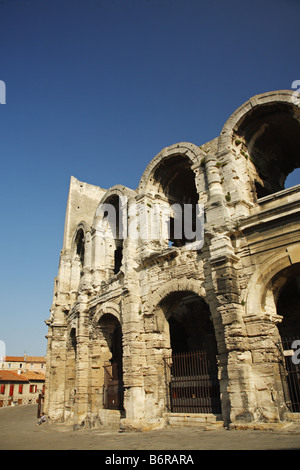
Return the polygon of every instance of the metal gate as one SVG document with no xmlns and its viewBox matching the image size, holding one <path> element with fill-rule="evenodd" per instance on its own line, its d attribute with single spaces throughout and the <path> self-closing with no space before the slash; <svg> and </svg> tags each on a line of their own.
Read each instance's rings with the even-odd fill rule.
<svg viewBox="0 0 300 470">
<path fill-rule="evenodd" d="M 168 408 L 171 412 L 188 413 L 208 413 L 221 414 L 220 392 L 215 361 L 210 360 L 206 351 L 196 351 L 198 352 L 180 353 L 164 358 L 166 384 L 168 392 Z"/>
<path fill-rule="evenodd" d="M 282 359 L 280 363 L 280 370 L 285 398 L 286 404 L 288 408 L 291 412 L 300 412 L 300 364 L 297 363 L 299 359 L 295 353 L 294 341 L 299 341 L 299 338 L 282 338 L 280 348 L 282 355 Z M 295 347 L 299 350 L 299 345 Z"/>
<path fill-rule="evenodd" d="M 123 382 L 120 376 L 120 366 L 116 363 L 108 364 L 104 365 L 104 408 L 110 409 L 121 410 L 123 407 Z"/>
</svg>

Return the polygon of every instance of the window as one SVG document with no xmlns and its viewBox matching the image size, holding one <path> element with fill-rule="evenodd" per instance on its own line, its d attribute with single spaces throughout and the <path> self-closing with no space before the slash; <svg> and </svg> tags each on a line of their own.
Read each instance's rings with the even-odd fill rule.
<svg viewBox="0 0 300 470">
<path fill-rule="evenodd" d="M 195 176 L 191 160 L 185 155 L 175 154 L 159 164 L 154 171 L 153 180 L 157 191 L 168 205 L 170 210 L 168 223 L 168 242 L 169 246 L 181 247 L 195 241 L 195 233 L 199 210 L 198 203 L 199 197 L 195 181 Z"/>
<path fill-rule="evenodd" d="M 84 244 L 84 233 L 82 229 L 79 229 L 77 233 L 75 241 L 76 245 L 76 253 L 79 257 L 81 264 L 81 268 L 83 267 L 84 263 L 84 253 L 85 249 Z"/>
<path fill-rule="evenodd" d="M 299 173 L 291 176 L 285 184 L 288 175 L 298 169 L 300 165 L 299 153 L 300 139 L 300 124 L 296 117 L 297 113 L 297 109 L 295 105 L 285 103 L 270 103 L 254 107 L 249 113 L 242 118 L 238 127 L 237 132 L 238 141 L 243 142 L 240 148 L 244 147 L 241 153 L 246 157 L 248 168 L 256 188 L 256 195 L 258 199 L 285 189 L 299 184 Z"/>
<path fill-rule="evenodd" d="M 19 387 L 19 394 L 22 394 L 23 392 L 23 384 L 20 384 Z"/>
<path fill-rule="evenodd" d="M 9 396 L 13 396 L 14 392 L 14 384 L 11 384 L 10 387 L 9 392 Z"/>
<path fill-rule="evenodd" d="M 120 199 L 117 195 L 113 195 L 107 199 L 106 203 L 102 205 L 101 210 L 103 214 L 103 227 L 106 232 L 106 239 L 109 240 L 108 244 L 110 248 L 107 253 L 108 253 L 107 262 L 110 267 L 112 276 L 114 273 L 115 275 L 119 273 L 122 265 L 123 249 L 123 231 L 122 215 L 120 205 Z"/>
<path fill-rule="evenodd" d="M 0 394 L 4 394 L 5 392 L 5 384 L 2 384 L 0 387 Z"/>
<path fill-rule="evenodd" d="M 36 393 L 37 389 L 37 385 L 30 385 L 30 389 L 29 392 L 32 393 Z"/>
</svg>

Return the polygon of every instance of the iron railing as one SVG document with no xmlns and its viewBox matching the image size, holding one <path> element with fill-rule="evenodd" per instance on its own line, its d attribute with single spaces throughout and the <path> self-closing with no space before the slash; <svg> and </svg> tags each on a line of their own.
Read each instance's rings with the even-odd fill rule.
<svg viewBox="0 0 300 470">
<path fill-rule="evenodd" d="M 299 340 L 300 338 L 282 338 L 281 343 L 279 346 L 282 354 L 282 359 L 280 365 L 280 369 L 282 381 L 286 404 L 291 412 L 300 412 L 300 364 L 297 364 L 297 359 L 299 358 L 295 354 L 295 350 L 292 346 L 295 340 Z"/>
<path fill-rule="evenodd" d="M 164 358 L 167 395 L 167 404 L 169 411 L 183 413 L 208 413 L 221 414 L 220 392 L 215 361 L 209 359 L 206 351 L 196 351 L 198 352 L 180 353 Z"/>
</svg>

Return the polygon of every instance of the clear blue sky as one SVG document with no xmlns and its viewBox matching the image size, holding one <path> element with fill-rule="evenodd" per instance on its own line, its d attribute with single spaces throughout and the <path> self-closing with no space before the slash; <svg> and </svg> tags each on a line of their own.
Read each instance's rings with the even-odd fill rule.
<svg viewBox="0 0 300 470">
<path fill-rule="evenodd" d="M 70 177 L 106 188 L 120 183 L 135 189 L 148 162 L 164 147 L 184 140 L 200 145 L 218 136 L 226 120 L 236 109 L 253 95 L 279 89 L 291 89 L 292 82 L 300 79 L 299 49 L 300 45 L 300 0 L 207 1 L 197 0 L 0 0 L 0 79 L 6 83 L 6 105 L 0 105 L 1 206 L 1 300 L 0 339 L 5 342 L 7 355 L 45 355 L 47 330 L 44 320 L 48 317 L 63 238 L 64 221 Z M 291 183 L 298 184 L 300 179 L 298 171 Z"/>
</svg>

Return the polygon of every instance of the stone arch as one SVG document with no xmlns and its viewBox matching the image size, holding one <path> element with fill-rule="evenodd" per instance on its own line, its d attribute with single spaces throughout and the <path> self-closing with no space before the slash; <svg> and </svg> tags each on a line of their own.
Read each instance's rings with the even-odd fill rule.
<svg viewBox="0 0 300 470">
<path fill-rule="evenodd" d="M 221 323 L 220 315 L 214 304 L 209 297 L 207 299 L 206 290 L 203 283 L 197 280 L 190 278 L 183 278 L 179 279 L 174 279 L 167 282 L 150 295 L 147 296 L 147 300 L 142 306 L 142 312 L 144 316 L 144 322 L 147 330 L 149 324 L 153 321 L 155 326 L 149 326 L 159 331 L 163 331 L 166 326 L 164 315 L 161 315 L 161 309 L 160 305 L 161 301 L 169 295 L 175 292 L 189 292 L 198 296 L 206 302 L 209 308 L 216 337 L 218 349 L 221 351 L 224 347 L 224 341 L 223 334 L 220 334 L 220 327 Z M 169 348 L 169 344 L 165 347 Z"/>
<path fill-rule="evenodd" d="M 261 277 L 255 274 L 249 287 L 250 294 L 246 304 L 251 303 L 247 309 L 248 317 L 246 324 L 249 335 L 249 340 L 252 345 L 253 370 L 258 374 L 256 379 L 259 387 L 256 392 L 260 397 L 261 384 L 265 382 L 264 387 L 271 391 L 276 390 L 276 396 L 271 394 L 270 405 L 274 402 L 277 410 L 271 411 L 283 417 L 287 410 L 294 412 L 300 412 L 299 404 L 300 388 L 296 378 L 298 372 L 294 368 L 289 352 L 292 348 L 293 339 L 300 340 L 300 317 L 299 313 L 300 303 L 300 246 L 295 245 L 283 252 L 275 258 L 270 259 L 263 265 Z M 260 366 L 264 364 L 264 376 L 260 376 Z M 253 300 L 256 294 L 258 298 L 256 306 Z M 284 355 L 283 350 L 288 350 L 288 356 Z"/>
<path fill-rule="evenodd" d="M 177 291 L 172 292 L 162 299 L 159 305 L 169 326 L 170 346 L 173 354 L 184 353 L 206 349 L 214 346 L 214 355 L 217 356 L 217 342 L 209 306 L 203 298 L 191 291 L 187 290 Z"/>
<path fill-rule="evenodd" d="M 123 409 L 123 357 L 122 326 L 119 305 L 109 301 L 101 304 L 98 308 L 96 307 L 93 318 L 91 328 L 90 354 L 91 360 L 91 388 L 96 399 L 91 405 L 93 412 L 99 412 L 100 408 L 116 409 L 120 410 Z M 117 388 L 117 397 L 114 397 L 114 392 Z"/>
<path fill-rule="evenodd" d="M 147 401 L 159 403 L 159 407 L 153 407 L 159 414 L 167 410 L 172 412 L 195 413 L 211 412 L 221 414 L 218 374 L 217 355 L 217 344 L 214 326 L 209 306 L 205 299 L 205 290 L 199 281 L 192 279 L 182 279 L 175 281 L 170 281 L 152 295 L 152 302 L 146 305 L 144 311 L 144 322 L 145 334 L 149 337 L 146 345 L 147 367 L 147 379 L 151 385 L 147 391 Z M 207 402 L 214 403 L 209 411 L 204 407 L 199 394 L 201 379 L 204 369 L 207 378 L 209 376 L 216 394 L 213 398 L 207 391 Z M 183 376 L 187 381 L 183 389 L 179 384 Z M 188 401 L 190 396 L 194 398 L 194 402 Z M 171 373 L 173 379 L 169 378 Z"/>
<path fill-rule="evenodd" d="M 286 178 L 294 169 L 300 167 L 299 149 L 300 145 L 300 108 L 294 103 L 292 90 L 281 90 L 254 96 L 236 110 L 229 118 L 224 125 L 218 141 L 218 152 L 220 156 L 229 153 L 243 160 L 243 164 L 249 176 L 252 196 L 254 202 L 261 197 L 283 190 Z"/>
<path fill-rule="evenodd" d="M 181 157 L 186 157 L 189 161 L 191 166 L 199 166 L 203 158 L 205 158 L 205 152 L 194 144 L 186 142 L 182 142 L 170 146 L 165 148 L 154 157 L 148 165 L 145 170 L 142 176 L 137 190 L 138 194 L 144 194 L 150 191 L 153 186 L 153 177 L 156 169 L 163 163 L 167 164 L 169 159 L 176 156 Z"/>
<path fill-rule="evenodd" d="M 95 327 L 99 322 L 101 318 L 104 314 L 110 314 L 115 317 L 120 323 L 122 326 L 122 318 L 120 313 L 120 309 L 119 305 L 113 302 L 108 301 L 103 303 L 102 303 L 96 307 L 92 322 L 92 326 Z"/>
<path fill-rule="evenodd" d="M 108 201 L 114 197 L 114 196 L 119 198 L 124 204 L 136 196 L 136 192 L 133 190 L 129 188 L 127 188 L 121 185 L 115 185 L 106 191 L 106 192 L 101 199 L 97 207 L 94 218 L 93 223 L 93 228 L 96 229 L 98 225 L 101 221 L 103 218 L 103 214 L 101 210 L 101 207 Z"/>
<path fill-rule="evenodd" d="M 284 377 L 283 386 L 285 402 L 289 411 L 295 413 L 300 413 L 300 392 L 299 373 L 300 369 L 299 364 L 300 319 L 300 262 L 296 262 L 276 275 L 274 279 L 274 283 L 276 287 L 276 307 L 278 315 L 283 319 L 278 325 L 278 329 L 280 340 L 279 342 L 281 351 L 285 351 L 284 356 L 281 356 L 281 372 Z"/>
<path fill-rule="evenodd" d="M 85 247 L 86 229 L 86 225 L 84 221 L 81 221 L 77 226 L 73 236 L 71 247 L 71 257 L 70 280 L 70 288 L 76 293 L 78 289 L 82 278 L 83 270 L 85 263 L 85 253 L 86 255 Z"/>
<path fill-rule="evenodd" d="M 245 119 L 249 112 L 258 106 L 265 104 L 276 103 L 284 103 L 293 104 L 293 92 L 290 90 L 280 90 L 278 91 L 268 92 L 253 96 L 234 111 L 224 124 L 218 140 L 218 150 L 220 153 L 225 151 L 231 148 L 233 132 L 237 130 L 239 126 Z"/>
<path fill-rule="evenodd" d="M 300 262 L 300 247 L 296 245 L 291 247 L 280 253 L 276 254 L 276 258 L 273 256 L 266 260 L 259 267 L 253 275 L 249 282 L 245 297 L 246 313 L 247 316 L 256 315 L 266 312 L 266 302 L 272 286 L 272 281 L 278 273 L 291 266 L 292 264 Z"/>
<path fill-rule="evenodd" d="M 205 289 L 201 283 L 197 280 L 189 278 L 183 278 L 179 279 L 174 279 L 169 281 L 165 283 L 149 296 L 143 307 L 143 312 L 145 315 L 152 314 L 153 311 L 161 301 L 165 297 L 175 291 L 189 291 L 193 292 L 201 297 L 205 297 L 206 293 Z"/>
<path fill-rule="evenodd" d="M 77 227 L 73 238 L 72 245 L 72 253 L 74 257 L 78 256 L 82 266 L 82 268 L 84 264 L 85 246 L 85 240 L 86 228 L 84 223 L 80 223 Z"/>
<path fill-rule="evenodd" d="M 123 255 L 124 241 L 127 237 L 128 213 L 128 206 L 130 202 L 136 194 L 134 191 L 119 185 L 109 189 L 102 198 L 95 213 L 92 232 L 93 246 L 93 266 L 102 270 L 103 276 L 106 280 L 112 276 L 124 270 L 123 261 Z"/>
<path fill-rule="evenodd" d="M 275 275 L 273 279 L 273 286 L 274 300 L 278 314 L 282 319 L 278 326 L 280 335 L 282 338 L 295 337 L 300 340 L 300 261 L 282 270 Z"/>
<path fill-rule="evenodd" d="M 169 297 L 175 294 L 179 296 L 183 294 L 192 296 L 196 296 L 206 304 L 209 310 L 218 350 L 220 349 L 223 343 L 221 345 L 222 339 L 216 332 L 219 332 L 220 326 L 220 321 L 219 314 L 215 308 L 207 298 L 205 289 L 202 283 L 197 280 L 189 278 L 181 278 L 183 279 L 173 280 L 167 282 L 153 293 L 148 299 L 143 306 L 144 324 L 146 331 L 153 331 L 162 335 L 162 349 L 169 350 L 171 349 L 170 340 L 168 319 L 162 307 L 163 302 Z"/>
<path fill-rule="evenodd" d="M 74 232 L 72 239 L 71 248 L 72 252 L 74 252 L 76 245 L 76 240 L 78 236 L 78 234 L 81 230 L 83 233 L 83 235 L 85 235 L 87 230 L 86 225 L 87 224 L 83 221 L 81 221 L 77 226 Z"/>
<path fill-rule="evenodd" d="M 142 197 L 147 198 L 147 206 L 152 207 L 151 212 L 155 212 L 156 228 L 161 233 L 160 238 L 159 249 L 163 249 L 172 246 L 180 247 L 195 241 L 195 231 L 200 230 L 202 209 L 200 205 L 206 197 L 206 186 L 204 172 L 204 168 L 201 164 L 205 156 L 203 150 L 193 144 L 183 142 L 173 145 L 162 150 L 148 165 L 142 177 L 137 192 Z"/>
</svg>

